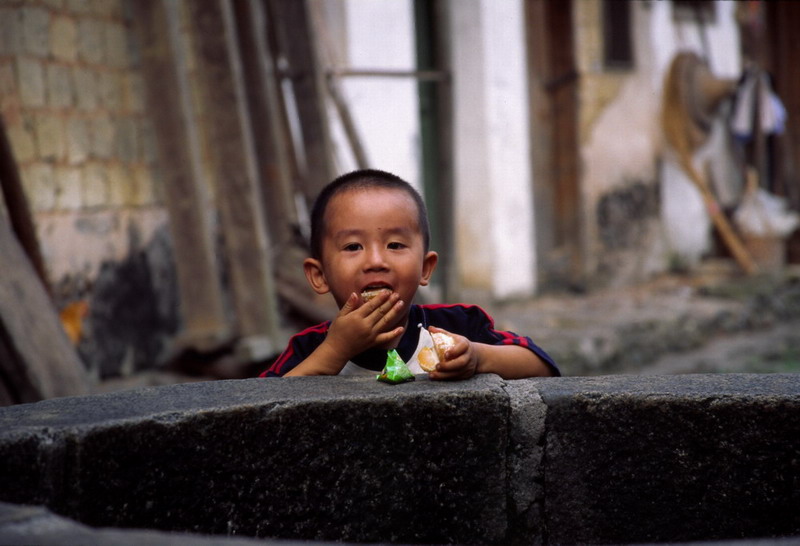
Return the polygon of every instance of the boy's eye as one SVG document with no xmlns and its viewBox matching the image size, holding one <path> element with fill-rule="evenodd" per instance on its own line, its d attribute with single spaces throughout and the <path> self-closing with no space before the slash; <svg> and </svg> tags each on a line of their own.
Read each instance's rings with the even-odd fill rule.
<svg viewBox="0 0 800 546">
<path fill-rule="evenodd" d="M 397 250 L 405 248 L 406 245 L 400 242 L 392 242 L 388 244 L 388 248 L 393 250 Z"/>
<path fill-rule="evenodd" d="M 362 249 L 361 244 L 357 243 L 350 243 L 344 246 L 344 250 L 349 251 L 356 251 Z"/>
</svg>

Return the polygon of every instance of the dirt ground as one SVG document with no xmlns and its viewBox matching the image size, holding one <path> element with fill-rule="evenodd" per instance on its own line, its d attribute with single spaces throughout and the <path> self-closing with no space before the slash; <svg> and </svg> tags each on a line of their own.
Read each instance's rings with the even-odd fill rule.
<svg viewBox="0 0 800 546">
<path fill-rule="evenodd" d="M 767 329 L 730 335 L 723 335 L 710 339 L 706 345 L 698 349 L 682 352 L 665 354 L 637 372 L 643 374 L 724 373 L 793 373 L 800 372 L 800 321 L 790 321 Z"/>
<path fill-rule="evenodd" d="M 605 290 L 583 295 L 546 295 L 524 303 L 509 304 L 491 309 L 498 327 L 529 335 L 555 358 L 566 375 L 711 373 L 718 372 L 800 372 L 800 268 L 792 266 L 777 274 L 746 277 L 726 262 L 709 262 L 691 274 L 662 276 L 637 286 Z"/>
<path fill-rule="evenodd" d="M 586 294 L 545 294 L 526 301 L 486 305 L 498 328 L 528 335 L 556 359 L 565 375 L 728 373 L 733 372 L 761 373 L 800 372 L 800 267 L 792 266 L 778 274 L 745 277 L 727 262 L 709 262 L 690 274 L 661 276 L 641 285 L 596 291 Z M 218 376 L 189 376 L 167 370 L 154 370 L 123 378 L 108 379 L 95 387 L 97 393 L 146 386 L 226 378 Z"/>
</svg>

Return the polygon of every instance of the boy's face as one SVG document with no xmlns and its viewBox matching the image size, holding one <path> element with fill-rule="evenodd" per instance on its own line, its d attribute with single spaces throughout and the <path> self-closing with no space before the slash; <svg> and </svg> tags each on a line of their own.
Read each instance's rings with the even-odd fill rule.
<svg viewBox="0 0 800 546">
<path fill-rule="evenodd" d="M 419 285 L 427 285 L 437 262 L 437 253 L 425 252 L 423 239 L 418 222 L 418 210 L 412 197 L 402 190 L 381 188 L 347 190 L 334 196 L 328 204 L 325 216 L 325 230 L 322 241 L 321 260 L 307 259 L 305 265 L 307 278 L 316 292 L 321 294 L 331 292 L 340 309 L 353 291 L 358 294 L 368 288 L 386 287 L 397 293 L 406 305 L 411 304 Z"/>
</svg>

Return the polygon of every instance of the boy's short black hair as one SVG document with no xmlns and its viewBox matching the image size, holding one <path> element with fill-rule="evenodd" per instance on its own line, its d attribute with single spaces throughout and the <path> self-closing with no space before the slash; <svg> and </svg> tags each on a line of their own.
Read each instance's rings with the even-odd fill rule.
<svg viewBox="0 0 800 546">
<path fill-rule="evenodd" d="M 325 230 L 324 216 L 329 202 L 336 195 L 345 191 L 356 189 L 369 189 L 374 188 L 397 189 L 404 191 L 413 198 L 418 210 L 418 222 L 420 231 L 423 237 L 424 249 L 427 254 L 430 244 L 430 238 L 429 225 L 425 203 L 420 195 L 413 186 L 398 176 L 384 171 L 373 169 L 361 169 L 340 176 L 325 186 L 316 199 L 311 212 L 311 224 L 310 247 L 312 258 L 321 259 L 322 249 L 322 242 Z"/>
</svg>

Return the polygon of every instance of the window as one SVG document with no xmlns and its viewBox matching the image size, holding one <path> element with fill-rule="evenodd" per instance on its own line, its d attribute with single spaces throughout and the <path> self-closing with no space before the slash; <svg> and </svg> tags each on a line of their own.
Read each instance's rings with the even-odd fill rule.
<svg viewBox="0 0 800 546">
<path fill-rule="evenodd" d="M 603 9 L 604 66 L 608 69 L 631 69 L 634 63 L 631 36 L 631 19 L 630 10 L 631 3 L 627 0 L 603 0 Z"/>
</svg>

